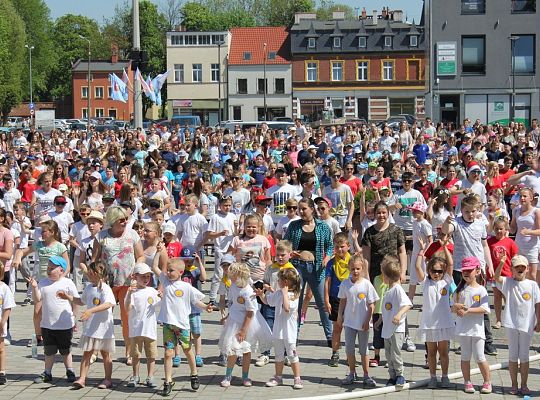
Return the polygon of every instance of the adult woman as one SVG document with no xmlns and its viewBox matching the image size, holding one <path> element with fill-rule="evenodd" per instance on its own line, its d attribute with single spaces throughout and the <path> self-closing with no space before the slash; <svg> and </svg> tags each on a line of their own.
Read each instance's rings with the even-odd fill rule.
<svg viewBox="0 0 540 400">
<path fill-rule="evenodd" d="M 457 205 L 458 198 L 457 194 L 460 193 L 460 180 L 456 176 L 456 167 L 450 164 L 447 168 L 447 177 L 442 180 L 439 185 L 441 187 L 446 188 L 449 192 L 451 196 L 450 198 L 452 207 L 454 209 Z"/>
<path fill-rule="evenodd" d="M 102 178 L 100 173 L 96 171 L 91 173 L 88 183 L 83 181 L 83 185 L 80 189 L 75 186 L 73 191 L 74 201 L 74 207 L 77 211 L 80 204 L 86 203 L 94 210 L 103 211 L 103 206 L 102 197 L 107 189 L 101 178 Z"/>
<path fill-rule="evenodd" d="M 331 347 L 332 327 L 324 303 L 324 287 L 325 267 L 327 262 L 332 255 L 333 251 L 333 246 L 330 229 L 325 222 L 315 219 L 316 212 L 313 200 L 306 198 L 302 198 L 298 203 L 298 208 L 300 219 L 291 221 L 285 235 L 285 239 L 292 243 L 293 252 L 291 261 L 300 274 L 302 281 L 302 285 L 299 300 L 299 310 L 302 306 L 306 284 L 310 287 L 315 298 L 323 328 L 327 341 L 328 346 Z"/>
<path fill-rule="evenodd" d="M 345 184 L 350 187 L 354 197 L 362 186 L 362 180 L 354 175 L 355 166 L 353 162 L 349 162 L 344 165 L 343 176 L 340 180 L 340 182 Z"/>
<path fill-rule="evenodd" d="M 368 183 L 369 183 L 369 187 L 375 189 L 380 189 L 381 187 L 385 187 L 390 188 L 391 186 L 389 177 L 384 177 L 385 171 L 383 167 L 379 165 L 376 169 L 376 173 L 375 177 L 371 179 Z"/>
<path fill-rule="evenodd" d="M 43 173 L 38 177 L 37 183 L 41 188 L 33 193 L 31 203 L 31 211 L 30 215 L 37 221 L 39 217 L 46 214 L 54 209 L 53 203 L 56 196 L 61 196 L 62 194 L 59 190 L 52 188 L 52 174 L 48 173 Z"/>
<path fill-rule="evenodd" d="M 104 263 L 107 269 L 109 277 L 109 283 L 112 289 L 116 299 L 120 306 L 123 338 L 124 338 L 126 355 L 126 363 L 131 366 L 131 344 L 129 338 L 128 315 L 124 302 L 129 287 L 131 283 L 131 277 L 136 262 L 145 262 L 145 257 L 139 235 L 133 230 L 126 226 L 130 216 L 122 207 L 116 206 L 111 206 L 107 211 L 105 218 L 106 224 L 109 228 L 101 231 L 94 240 L 92 262 L 100 261 Z"/>
<path fill-rule="evenodd" d="M 503 184 L 504 180 L 502 176 L 500 175 L 499 170 L 499 166 L 498 162 L 494 161 L 490 161 L 488 164 L 485 184 L 486 190 L 488 193 L 494 190 L 503 189 Z"/>
</svg>

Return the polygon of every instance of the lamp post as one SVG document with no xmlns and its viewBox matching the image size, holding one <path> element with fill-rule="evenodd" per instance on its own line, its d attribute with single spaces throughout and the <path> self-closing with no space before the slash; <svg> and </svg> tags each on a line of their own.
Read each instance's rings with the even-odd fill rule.
<svg viewBox="0 0 540 400">
<path fill-rule="evenodd" d="M 78 36 L 88 42 L 88 57 L 87 84 L 88 88 L 87 97 L 87 136 L 90 132 L 90 121 L 91 99 L 91 48 L 91 44 L 90 40 L 86 37 L 81 35 Z"/>
<path fill-rule="evenodd" d="M 33 103 L 33 93 L 32 72 L 32 50 L 36 47 L 32 46 L 26 45 L 24 47 L 29 49 L 29 84 L 30 102 L 31 106 Z M 31 109 L 30 126 L 33 126 L 33 113 L 34 108 Z"/>
<path fill-rule="evenodd" d="M 509 122 L 514 120 L 515 116 L 515 53 L 514 55 L 515 49 L 515 43 L 519 40 L 519 36 L 511 36 L 507 38 L 511 41 L 511 45 L 512 71 L 512 88 L 511 101 L 510 120 Z"/>
<path fill-rule="evenodd" d="M 264 121 L 267 121 L 267 100 L 266 98 L 267 94 L 266 73 L 266 66 L 267 52 L 266 54 L 267 42 L 263 43 L 263 58 L 264 56 L 263 63 L 263 100 L 264 106 L 263 104 L 264 110 Z"/>
<path fill-rule="evenodd" d="M 218 126 L 221 127 L 222 116 L 222 112 L 221 87 L 221 68 L 222 64 L 221 59 L 221 53 L 220 51 L 221 47 L 224 43 L 225 42 L 221 39 L 221 35 L 219 35 L 216 43 L 218 47 Z"/>
</svg>

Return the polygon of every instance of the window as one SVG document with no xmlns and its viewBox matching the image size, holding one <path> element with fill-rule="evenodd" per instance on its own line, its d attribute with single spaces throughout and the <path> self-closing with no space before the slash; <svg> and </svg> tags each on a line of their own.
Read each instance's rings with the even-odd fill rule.
<svg viewBox="0 0 540 400">
<path fill-rule="evenodd" d="M 184 83 L 184 64 L 174 64 L 174 82 Z"/>
<path fill-rule="evenodd" d="M 306 65 L 306 81 L 310 82 L 314 82 L 318 80 L 318 66 L 317 62 L 308 62 Z"/>
<path fill-rule="evenodd" d="M 358 38 L 358 47 L 361 48 L 366 48 L 367 46 L 367 37 L 363 36 L 362 36 Z"/>
<path fill-rule="evenodd" d="M 241 106 L 233 106 L 233 120 L 237 120 L 238 121 L 242 120 Z"/>
<path fill-rule="evenodd" d="M 535 74 L 535 35 L 516 35 L 517 38 L 514 43 L 513 60 L 512 65 L 516 74 Z"/>
<path fill-rule="evenodd" d="M 461 14 L 485 14 L 485 5 L 486 1 L 484 0 L 461 0 Z"/>
<path fill-rule="evenodd" d="M 108 112 L 108 116 L 113 118 L 116 119 L 117 117 L 117 110 L 115 109 L 109 109 Z"/>
<path fill-rule="evenodd" d="M 217 45 L 218 43 L 223 44 L 224 42 L 224 35 L 212 35 L 212 43 Z"/>
<path fill-rule="evenodd" d="M 215 63 L 211 64 L 211 78 L 212 82 L 219 82 L 220 78 L 220 66 L 218 63 Z"/>
<path fill-rule="evenodd" d="M 536 0 L 511 0 L 512 12 L 513 13 L 535 13 L 536 11 Z"/>
<path fill-rule="evenodd" d="M 268 93 L 267 80 L 263 79 L 258 79 L 257 82 L 257 93 L 260 94 Z M 265 80 L 266 82 L 266 88 L 265 85 Z"/>
<path fill-rule="evenodd" d="M 81 89 L 81 97 L 84 98 L 88 98 L 88 87 L 86 86 L 82 86 Z"/>
<path fill-rule="evenodd" d="M 485 36 L 464 36 L 462 39 L 462 73 L 467 74 L 485 74 L 486 70 L 485 61 Z"/>
<path fill-rule="evenodd" d="M 334 81 L 342 81 L 343 79 L 343 61 L 332 61 L 331 64 L 332 73 L 331 80 Z"/>
<path fill-rule="evenodd" d="M 340 48 L 341 46 L 341 38 L 339 37 L 334 37 L 333 40 L 333 47 L 336 48 Z"/>
<path fill-rule="evenodd" d="M 94 88 L 95 92 L 95 98 L 99 99 L 103 98 L 104 94 L 104 88 L 102 87 L 96 87 Z"/>
<path fill-rule="evenodd" d="M 312 48 L 312 49 L 316 47 L 316 39 L 312 37 L 308 38 L 308 48 Z"/>
<path fill-rule="evenodd" d="M 392 47 L 392 37 L 390 36 L 385 36 L 384 39 L 384 46 L 387 47 Z"/>
<path fill-rule="evenodd" d="M 367 81 L 368 79 L 368 65 L 369 65 L 368 61 L 358 61 L 357 64 L 357 80 L 360 81 Z"/>
<path fill-rule="evenodd" d="M 87 119 L 88 117 L 88 109 L 86 108 L 82 108 L 82 112 L 81 114 L 83 119 Z"/>
<path fill-rule="evenodd" d="M 108 99 L 111 99 L 112 97 L 112 87 L 110 86 L 106 87 L 108 88 Z"/>
<path fill-rule="evenodd" d="M 211 43 L 211 39 L 210 35 L 200 35 L 199 38 L 199 45 L 209 45 Z"/>
<path fill-rule="evenodd" d="M 246 94 L 248 93 L 247 84 L 247 79 L 238 79 L 237 82 L 237 93 L 240 94 Z"/>
<path fill-rule="evenodd" d="M 193 64 L 192 67 L 192 81 L 195 82 L 202 82 L 202 64 Z"/>
<path fill-rule="evenodd" d="M 171 45 L 183 45 L 184 41 L 184 37 L 180 35 L 172 35 L 171 38 Z"/>
<path fill-rule="evenodd" d="M 104 109 L 102 108 L 96 108 L 95 111 L 95 116 L 96 118 L 100 118 L 104 117 Z"/>
<path fill-rule="evenodd" d="M 268 55 L 268 60 L 275 60 L 276 56 L 276 52 L 272 51 L 273 52 L 269 52 Z"/>
<path fill-rule="evenodd" d="M 382 76 L 384 81 L 390 81 L 394 79 L 394 73 L 393 75 L 394 69 L 394 61 L 383 61 L 383 72 Z"/>
<path fill-rule="evenodd" d="M 276 78 L 275 81 L 275 93 L 278 94 L 284 94 L 285 92 L 285 79 L 283 78 Z"/>
<path fill-rule="evenodd" d="M 245 59 L 246 61 L 251 60 L 251 52 L 244 52 L 243 57 L 244 61 Z"/>
<path fill-rule="evenodd" d="M 418 45 L 418 36 L 414 35 L 411 35 L 410 37 L 410 41 L 409 43 L 410 47 L 417 47 Z"/>
<path fill-rule="evenodd" d="M 197 45 L 197 35 L 186 35 L 185 38 L 184 43 L 185 41 L 185 45 Z"/>
</svg>

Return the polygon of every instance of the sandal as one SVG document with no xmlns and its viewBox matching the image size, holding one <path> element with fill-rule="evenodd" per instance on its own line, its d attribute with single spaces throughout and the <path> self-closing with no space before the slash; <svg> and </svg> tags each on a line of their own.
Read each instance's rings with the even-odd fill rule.
<svg viewBox="0 0 540 400">
<path fill-rule="evenodd" d="M 508 393 L 511 395 L 517 395 L 519 392 L 517 387 L 513 386 L 509 389 Z"/>
<path fill-rule="evenodd" d="M 72 385 L 74 389 L 78 390 L 84 388 L 85 388 L 85 382 L 81 380 L 76 380 Z"/>
<path fill-rule="evenodd" d="M 132 358 L 133 357 L 130 356 L 126 357 L 126 361 L 125 364 L 128 366 L 132 366 Z"/>
<path fill-rule="evenodd" d="M 527 386 L 522 386 L 520 392 L 521 390 L 521 395 L 523 396 L 530 395 L 531 391 L 530 390 Z"/>
<path fill-rule="evenodd" d="M 501 329 L 502 326 L 501 321 L 497 321 L 493 326 L 494 329 Z"/>
<path fill-rule="evenodd" d="M 108 380 L 109 379 L 104 379 L 101 383 L 97 388 L 100 389 L 108 389 L 112 388 L 113 384 L 112 381 Z"/>
</svg>

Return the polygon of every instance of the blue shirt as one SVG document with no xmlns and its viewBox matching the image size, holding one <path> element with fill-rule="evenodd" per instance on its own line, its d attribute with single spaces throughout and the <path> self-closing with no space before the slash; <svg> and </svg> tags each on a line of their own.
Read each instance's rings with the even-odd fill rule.
<svg viewBox="0 0 540 400">
<path fill-rule="evenodd" d="M 423 165 L 424 164 L 426 160 L 430 150 L 428 145 L 424 144 L 416 144 L 413 148 L 413 153 L 414 153 L 416 157 L 416 161 L 419 165 Z"/>
</svg>

